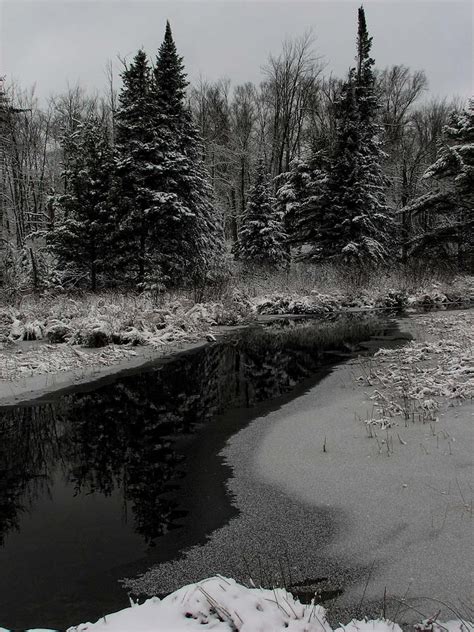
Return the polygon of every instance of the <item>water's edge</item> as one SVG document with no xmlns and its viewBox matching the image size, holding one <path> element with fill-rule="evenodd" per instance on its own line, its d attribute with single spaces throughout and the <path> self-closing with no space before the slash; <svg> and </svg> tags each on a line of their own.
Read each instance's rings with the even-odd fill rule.
<svg viewBox="0 0 474 632">
<path fill-rule="evenodd" d="M 109 366 L 84 367 L 79 370 L 69 370 L 24 377 L 14 382 L 0 380 L 0 409 L 20 405 L 28 405 L 36 401 L 47 400 L 49 396 L 59 396 L 73 391 L 95 388 L 121 377 L 132 375 L 170 361 L 180 356 L 214 343 L 202 337 L 193 341 L 182 343 L 173 343 L 163 348 L 155 348 L 147 346 L 134 348 L 136 356 L 122 360 Z M 428 306 L 415 309 L 397 309 L 384 307 L 374 308 L 349 308 L 329 314 L 325 317 L 312 314 L 283 314 L 259 315 L 250 321 L 234 326 L 214 326 L 210 329 L 218 341 L 228 335 L 256 325 L 288 320 L 296 321 L 307 320 L 324 323 L 331 319 L 346 315 L 363 314 L 385 315 L 401 318 L 409 317 L 418 313 L 464 309 L 473 307 L 471 303 L 466 304 L 459 302 L 440 307 Z M 27 350 L 31 342 L 17 343 L 19 351 Z M 90 353 L 100 352 L 101 348 L 87 350 Z"/>
<path fill-rule="evenodd" d="M 113 578 L 109 572 L 95 577 L 96 586 L 110 585 L 110 580 L 138 574 L 150 566 L 179 558 L 185 549 L 205 542 L 209 534 L 221 527 L 239 513 L 228 490 L 228 482 L 232 475 L 232 469 L 220 454 L 230 437 L 250 423 L 252 419 L 279 408 L 286 402 L 297 398 L 320 381 L 337 365 L 345 362 L 360 353 L 361 347 L 355 349 L 330 353 L 320 368 L 288 391 L 262 402 L 255 402 L 246 408 L 237 408 L 238 414 L 228 414 L 228 410 L 215 415 L 212 420 L 203 424 L 192 437 L 184 435 L 180 449 L 188 465 L 186 474 L 180 482 L 180 491 L 174 496 L 177 502 L 173 510 L 178 517 L 180 529 L 172 529 L 159 537 L 159 546 L 145 558 L 127 562 L 118 562 L 113 571 Z M 239 332 L 244 332 L 256 327 L 255 322 L 246 326 L 228 327 L 221 330 L 217 343 L 201 341 L 177 350 L 167 349 L 167 354 L 160 353 L 158 357 L 128 369 L 121 369 L 97 380 L 67 386 L 9 406 L 0 407 L 0 413 L 15 409 L 26 409 L 30 406 L 42 406 L 54 403 L 59 398 L 69 395 L 93 394 L 97 389 L 113 385 L 124 378 L 150 373 L 179 359 L 198 357 L 200 353 L 207 352 Z M 78 603 L 77 615 L 74 604 L 67 605 L 67 618 L 58 618 L 56 624 L 49 618 L 44 621 L 25 619 L 25 627 L 31 624 L 61 627 L 87 618 L 93 619 L 127 605 L 126 595 L 119 585 L 115 583 L 115 587 L 106 598 L 98 591 L 88 595 L 88 609 L 85 615 L 82 603 Z M 383 345 L 402 344 L 408 340 L 396 322 L 391 336 L 383 336 L 362 343 L 366 354 L 372 354 Z M 276 323 L 283 318 L 279 316 L 270 320 Z M 302 316 L 305 321 L 316 320 Z M 179 514 L 185 511 L 189 512 L 187 516 Z M 405 314 L 398 314 L 399 318 L 403 318 Z M 289 317 L 285 320 L 301 319 Z M 326 321 L 317 318 L 318 323 Z M 0 616 L 2 597 L 0 595 Z"/>
</svg>

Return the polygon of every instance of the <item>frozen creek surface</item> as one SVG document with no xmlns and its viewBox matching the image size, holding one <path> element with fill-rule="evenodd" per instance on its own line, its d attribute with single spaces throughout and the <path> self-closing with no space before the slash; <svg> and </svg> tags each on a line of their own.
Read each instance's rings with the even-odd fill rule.
<svg viewBox="0 0 474 632">
<path fill-rule="evenodd" d="M 163 594 L 217 573 L 265 585 L 284 584 L 304 600 L 318 590 L 338 617 L 353 616 L 363 596 L 364 612 L 386 592 L 409 597 L 431 595 L 455 605 L 468 599 L 469 523 L 465 500 L 471 444 L 466 423 L 473 412 L 465 406 L 444 419 L 457 443 L 434 442 L 428 426 L 399 429 L 404 441 L 387 457 L 354 416 L 365 417 L 370 405 L 362 388 L 354 385 L 352 374 L 359 366 L 322 350 L 358 348 L 354 342 L 376 335 L 371 347 L 403 343 L 401 333 L 384 319 L 350 320 L 331 324 L 283 323 L 237 334 L 234 339 L 184 355 L 141 373 L 25 406 L 0 410 L 0 463 L 3 475 L 0 495 L 0 586 L 0 624 L 18 628 L 35 625 L 62 628 L 127 606 L 127 596 L 116 580 L 154 569 L 126 585 L 134 594 Z M 439 605 L 417 599 L 412 604 L 425 615 L 436 613 Z M 398 620 L 420 620 L 420 616 L 392 603 Z"/>
<path fill-rule="evenodd" d="M 387 616 L 408 623 L 442 612 L 446 618 L 456 613 L 472 620 L 472 500 L 473 403 L 448 408 L 436 425 L 402 422 L 390 431 L 390 455 L 385 448 L 384 433 L 379 431 L 379 439 L 369 438 L 365 424 L 360 420 L 372 415 L 373 403 L 366 388 L 355 384 L 354 377 L 362 373 L 358 359 L 333 367 L 330 374 L 298 396 L 259 417 L 230 439 L 223 453 L 234 474 L 228 485 L 241 514 L 211 536 L 206 545 L 190 549 L 182 560 L 160 566 L 144 576 L 137 586 L 161 586 L 168 591 L 189 580 L 217 572 L 253 579 L 257 583 L 283 582 L 304 598 L 319 590 L 324 597 L 336 597 L 329 610 L 342 619 L 363 614 L 380 614 L 383 607 Z M 416 331 L 416 317 L 401 328 Z"/>
<path fill-rule="evenodd" d="M 401 441 L 395 433 L 394 452 L 390 454 L 373 439 L 369 439 L 363 425 L 354 418 L 354 412 L 364 418 L 371 406 L 361 389 L 349 388 L 352 366 L 339 367 L 309 393 L 273 415 L 271 425 L 259 445 L 252 463 L 256 475 L 292 496 L 316 508 L 340 509 L 346 516 L 343 527 L 326 548 L 327 555 L 353 560 L 356 565 L 374 565 L 372 573 L 345 593 L 341 601 L 357 600 L 364 591 L 367 600 L 380 598 L 386 587 L 388 595 L 407 596 L 411 603 L 428 616 L 439 610 L 437 602 L 429 602 L 429 596 L 452 605 L 464 613 L 472 597 L 472 510 L 471 499 L 473 437 L 472 432 L 472 406 L 466 405 L 445 415 L 443 424 L 455 441 L 433 435 L 429 424 L 400 427 Z M 290 443 L 297 458 L 289 462 L 287 448 Z M 321 454 L 322 440 L 327 443 L 327 453 Z"/>
</svg>

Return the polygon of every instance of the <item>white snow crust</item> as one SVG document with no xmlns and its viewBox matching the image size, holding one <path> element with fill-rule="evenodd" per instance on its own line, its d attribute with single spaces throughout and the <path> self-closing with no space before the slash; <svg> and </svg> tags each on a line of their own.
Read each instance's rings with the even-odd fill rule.
<svg viewBox="0 0 474 632">
<path fill-rule="evenodd" d="M 326 610 L 320 605 L 303 605 L 283 588 L 268 589 L 244 587 L 232 579 L 216 576 L 181 588 L 163 599 L 153 597 L 140 605 L 134 604 L 120 611 L 105 616 L 95 623 L 86 623 L 71 627 L 66 632 L 182 632 L 210 630 L 214 632 L 387 632 L 403 632 L 398 624 L 383 619 L 373 620 L 353 620 L 333 631 L 326 619 Z M 415 626 L 416 632 L 474 632 L 473 624 L 455 620 L 443 623 L 433 620 L 426 620 Z M 26 632 L 49 632 L 43 629 L 32 629 Z M 1 627 L 0 632 L 10 632 Z"/>
</svg>

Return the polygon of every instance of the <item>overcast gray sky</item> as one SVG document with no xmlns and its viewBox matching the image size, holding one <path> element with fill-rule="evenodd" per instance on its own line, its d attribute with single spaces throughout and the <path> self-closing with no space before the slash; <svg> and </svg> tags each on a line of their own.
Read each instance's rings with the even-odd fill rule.
<svg viewBox="0 0 474 632">
<path fill-rule="evenodd" d="M 40 98 L 65 89 L 66 85 L 79 82 L 91 89 L 100 89 L 105 83 L 104 69 L 107 59 L 133 55 L 142 45 L 153 57 L 163 37 L 166 18 L 170 20 L 179 52 L 183 54 L 190 81 L 201 77 L 213 80 L 226 76 L 235 84 L 249 80 L 258 81 L 261 76 L 261 68 L 270 52 L 278 53 L 283 38 L 301 35 L 310 27 L 316 37 L 316 47 L 327 63 L 327 71 L 342 76 L 354 60 L 357 3 L 350 0 L 319 1 L 231 0 L 178 0 L 163 2 L 156 0 L 0 0 L 1 13 L 0 32 L 0 73 L 18 79 L 24 87 L 35 83 Z M 470 1 L 394 0 L 366 0 L 364 4 L 370 33 L 374 36 L 373 53 L 378 67 L 401 63 L 427 72 L 432 95 L 466 97 L 473 93 L 472 72 L 473 46 L 473 5 Z"/>
</svg>

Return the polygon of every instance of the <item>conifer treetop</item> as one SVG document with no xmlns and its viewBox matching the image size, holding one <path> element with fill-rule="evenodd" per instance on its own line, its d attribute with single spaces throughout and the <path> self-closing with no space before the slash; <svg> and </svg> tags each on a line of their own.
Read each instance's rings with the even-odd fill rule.
<svg viewBox="0 0 474 632">
<path fill-rule="evenodd" d="M 351 71 L 353 76 L 355 92 L 361 119 L 361 123 L 367 127 L 367 137 L 373 137 L 380 132 L 376 120 L 376 114 L 379 108 L 379 104 L 377 96 L 375 92 L 375 76 L 373 68 L 376 61 L 370 55 L 373 38 L 369 36 L 367 26 L 364 8 L 361 6 L 358 10 L 357 54 L 356 57 L 356 67 Z"/>
<path fill-rule="evenodd" d="M 123 87 L 119 95 L 119 106 L 116 116 L 116 127 L 117 133 L 116 140 L 118 145 L 135 146 L 137 149 L 137 143 L 151 142 L 153 136 L 153 132 L 146 123 L 153 115 L 155 109 L 153 96 L 150 88 L 151 82 L 151 68 L 144 50 L 140 49 L 130 64 L 126 66 L 122 73 Z"/>
<path fill-rule="evenodd" d="M 149 92 L 151 71 L 145 51 L 141 48 L 136 54 L 131 64 L 125 67 L 121 75 L 123 82 L 123 88 L 119 95 L 120 111 L 118 119 L 126 118 L 132 112 L 143 106 L 143 102 L 149 99 Z"/>
<path fill-rule="evenodd" d="M 357 48 L 357 76 L 360 77 L 364 70 L 364 66 L 371 66 L 376 62 L 369 56 L 372 45 L 372 37 L 369 37 L 367 27 L 364 9 L 362 5 L 358 10 L 358 25 Z"/>
<path fill-rule="evenodd" d="M 162 109 L 174 113 L 183 108 L 188 81 L 187 80 L 182 57 L 178 55 L 177 49 L 172 34 L 170 23 L 167 20 L 164 39 L 159 49 L 154 74 L 157 91 L 157 98 Z"/>
<path fill-rule="evenodd" d="M 126 67 L 122 74 L 122 78 L 124 83 L 124 87 L 130 90 L 138 90 L 141 92 L 148 90 L 150 69 L 145 51 L 143 49 L 139 49 L 130 65 Z M 126 101 L 128 96 L 126 90 L 123 90 L 119 96 L 120 101 Z"/>
</svg>

